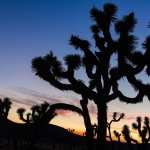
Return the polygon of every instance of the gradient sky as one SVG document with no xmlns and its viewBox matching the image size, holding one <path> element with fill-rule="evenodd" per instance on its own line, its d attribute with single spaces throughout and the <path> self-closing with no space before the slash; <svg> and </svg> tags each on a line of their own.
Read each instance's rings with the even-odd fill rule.
<svg viewBox="0 0 150 150">
<path fill-rule="evenodd" d="M 109 2 L 115 3 L 119 7 L 118 16 L 119 17 L 128 13 L 134 11 L 138 20 L 138 24 L 135 30 L 140 42 L 144 42 L 144 37 L 150 33 L 146 27 L 150 19 L 149 13 L 150 1 L 144 0 L 141 1 L 121 0 L 51 0 L 0 0 L 0 71 L 0 96 L 8 96 L 12 98 L 14 103 L 11 115 L 10 113 L 10 118 L 16 120 L 15 109 L 21 106 L 27 107 L 45 100 L 52 103 L 57 102 L 64 101 L 68 103 L 73 103 L 77 105 L 79 104 L 79 96 L 71 92 L 62 92 L 52 87 L 46 82 L 41 80 L 32 73 L 31 66 L 31 59 L 37 56 L 44 55 L 50 51 L 48 50 L 53 50 L 56 55 L 61 59 L 67 54 L 73 53 L 74 49 L 68 45 L 70 36 L 72 34 L 80 35 L 82 37 L 90 40 L 92 37 L 89 28 L 92 22 L 88 11 L 94 6 L 101 7 L 104 3 Z M 146 99 L 145 102 L 141 104 L 132 105 L 128 105 L 115 101 L 109 104 L 109 116 L 111 112 L 116 111 L 127 113 L 127 117 L 124 122 L 132 121 L 138 114 L 147 115 L 150 113 L 150 104 Z M 83 129 L 83 120 L 77 115 L 67 114 L 63 113 L 63 114 L 54 119 L 53 123 L 72 128 Z M 123 79 L 121 82 L 121 88 L 123 88 L 125 93 L 131 95 L 135 95 L 134 91 L 128 87 L 128 86 Z M 145 76 L 141 76 L 144 82 L 146 82 L 150 79 Z M 90 107 L 92 112 L 96 111 L 93 103 Z M 141 49 L 139 45 L 137 49 Z"/>
</svg>

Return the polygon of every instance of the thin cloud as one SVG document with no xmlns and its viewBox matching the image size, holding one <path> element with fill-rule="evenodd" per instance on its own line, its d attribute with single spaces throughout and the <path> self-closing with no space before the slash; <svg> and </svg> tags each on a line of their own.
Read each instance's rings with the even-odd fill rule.
<svg viewBox="0 0 150 150">
<path fill-rule="evenodd" d="M 73 114 L 77 114 L 78 113 L 67 110 L 57 110 L 56 113 L 61 115 L 64 116 L 68 116 Z"/>
<path fill-rule="evenodd" d="M 12 91 L 18 93 L 22 94 L 27 97 L 31 97 L 31 98 L 35 100 L 33 101 L 42 101 L 40 102 L 46 101 L 50 103 L 62 102 L 62 100 L 57 98 L 52 98 L 51 96 L 41 93 L 37 91 L 22 87 L 15 87 L 17 88 L 13 88 Z"/>
<path fill-rule="evenodd" d="M 129 120 L 134 120 L 132 121 L 136 120 L 136 117 L 134 116 L 128 116 L 124 119 Z"/>
<path fill-rule="evenodd" d="M 29 89 L 22 87 L 16 87 L 18 88 L 14 88 L 11 90 L 14 94 L 15 92 L 17 97 L 17 94 L 21 95 L 18 97 L 20 97 L 20 101 L 26 101 L 30 103 L 29 105 L 32 104 L 38 103 L 37 104 L 41 103 L 45 101 L 51 104 L 56 103 L 61 103 L 65 102 L 64 103 L 68 102 L 71 104 L 75 105 L 80 107 L 80 100 L 76 99 L 71 99 L 71 97 L 69 101 L 68 100 L 68 99 L 63 97 L 55 98 L 57 97 L 52 97 L 46 94 L 41 93 L 37 91 Z M 17 99 L 18 101 L 18 98 Z"/>
<path fill-rule="evenodd" d="M 45 101 L 49 103 L 50 104 L 57 103 L 61 103 L 65 102 L 65 104 L 67 100 L 64 100 L 63 96 L 62 98 L 54 98 L 50 96 L 37 91 L 22 87 L 14 87 L 16 88 L 11 88 L 7 93 L 7 97 L 9 97 L 16 106 L 16 104 L 20 107 L 21 105 L 25 105 L 29 107 L 31 107 L 33 105 L 43 103 Z M 78 107 L 79 103 L 79 100 L 75 99 L 76 100 L 71 99 L 70 102 L 70 104 L 77 105 Z M 64 115 L 69 115 L 70 113 L 70 111 L 67 111 L 59 110 L 59 114 Z M 6 94 L 3 94 L 2 97 L 6 97 Z"/>
<path fill-rule="evenodd" d="M 45 101 L 51 104 L 56 103 L 63 102 L 65 103 L 67 101 L 64 97 L 60 98 L 55 98 L 50 96 L 37 91 L 22 87 L 17 87 L 10 89 L 11 92 L 6 95 L 0 93 L 0 97 L 7 97 L 11 98 L 11 99 L 15 104 L 24 105 L 31 107 L 32 105 L 39 104 Z M 139 114 L 129 114 L 126 116 L 125 116 L 124 120 L 136 120 L 136 116 L 140 116 L 144 117 L 149 115 L 145 113 L 141 114 L 141 113 Z M 88 106 L 90 113 L 93 117 L 96 117 L 97 111 L 95 105 L 95 104 L 90 102 Z M 72 104 L 80 107 L 80 100 L 76 99 L 70 99 L 70 103 Z M 65 116 L 70 114 L 72 112 L 68 111 L 59 110 L 58 113 Z M 112 116 L 113 112 L 108 112 L 108 118 L 112 118 Z"/>
</svg>

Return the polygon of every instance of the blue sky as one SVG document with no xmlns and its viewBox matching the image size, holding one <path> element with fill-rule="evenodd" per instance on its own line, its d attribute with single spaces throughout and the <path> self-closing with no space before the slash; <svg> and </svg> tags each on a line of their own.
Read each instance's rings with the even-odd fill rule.
<svg viewBox="0 0 150 150">
<path fill-rule="evenodd" d="M 69 39 L 72 33 L 73 34 L 79 35 L 84 38 L 91 40 L 92 38 L 89 27 L 92 23 L 89 13 L 89 11 L 93 6 L 100 7 L 107 2 L 115 3 L 118 7 L 118 18 L 132 11 L 134 11 L 138 20 L 138 23 L 135 30 L 140 42 L 143 42 L 145 36 L 149 34 L 150 29 L 145 28 L 150 20 L 149 13 L 150 1 L 144 0 L 140 1 L 123 0 L 52 0 L 0 0 L 0 71 L 0 94 L 13 97 L 14 99 L 18 99 L 24 103 L 24 102 L 30 105 L 35 102 L 35 103 L 39 102 L 38 98 L 42 101 L 42 97 L 38 95 L 45 95 L 49 100 L 49 98 L 63 101 L 68 100 L 68 102 L 74 102 L 75 99 L 79 99 L 79 97 L 73 93 L 66 92 L 64 93 L 52 87 L 46 82 L 41 80 L 32 73 L 31 66 L 31 59 L 37 56 L 44 55 L 51 50 L 55 51 L 54 52 L 60 59 L 67 54 L 73 53 L 74 49 L 68 44 Z M 119 102 L 114 102 L 110 107 L 110 111 L 122 110 L 127 111 L 132 113 L 137 112 L 144 112 L 149 110 L 150 104 L 146 101 L 143 105 L 138 104 L 134 107 L 135 109 L 133 111 L 133 105 L 128 106 L 124 105 Z M 126 93 L 131 94 L 128 89 L 126 83 L 125 85 L 123 81 L 122 86 L 124 88 Z M 33 98 L 33 91 L 37 91 L 37 95 Z M 140 47 L 136 48 L 140 50 Z M 30 101 L 32 97 L 32 102 Z"/>
<path fill-rule="evenodd" d="M 139 35 L 142 42 L 144 37 L 149 31 L 145 27 L 149 20 L 147 13 L 149 11 L 148 2 L 144 1 L 137 2 L 128 0 L 124 1 L 85 0 L 80 1 L 78 0 L 74 1 L 66 0 L 15 0 L 1 0 L 0 3 L 0 52 L 1 52 L 0 59 L 1 75 L 0 82 L 2 87 L 4 86 L 8 87 L 13 86 L 34 87 L 35 78 L 33 73 L 31 73 L 31 60 L 36 56 L 42 55 L 46 54 L 49 50 L 53 50 L 57 56 L 61 57 L 66 54 L 74 52 L 73 48 L 68 45 L 68 41 L 71 34 L 81 35 L 81 37 L 91 39 L 91 35 L 89 31 L 89 27 L 91 24 L 91 20 L 89 16 L 89 11 L 92 6 L 102 7 L 105 2 L 115 2 L 119 7 L 119 17 L 126 13 L 130 11 L 135 11 L 138 19 L 139 19 L 139 24 L 137 25 L 136 34 Z"/>
</svg>

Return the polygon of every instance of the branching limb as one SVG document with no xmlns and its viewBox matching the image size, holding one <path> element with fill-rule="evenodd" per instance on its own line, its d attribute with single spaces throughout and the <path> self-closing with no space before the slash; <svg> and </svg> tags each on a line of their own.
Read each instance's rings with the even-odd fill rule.
<svg viewBox="0 0 150 150">
<path fill-rule="evenodd" d="M 124 119 L 124 113 L 119 114 L 116 112 L 114 112 L 112 117 L 113 117 L 111 121 L 109 122 L 107 122 L 107 126 L 109 133 L 109 137 L 112 142 L 111 128 L 112 123 L 115 122 L 119 122 L 123 117 Z M 119 115 L 119 116 L 118 117 L 118 115 Z"/>
</svg>

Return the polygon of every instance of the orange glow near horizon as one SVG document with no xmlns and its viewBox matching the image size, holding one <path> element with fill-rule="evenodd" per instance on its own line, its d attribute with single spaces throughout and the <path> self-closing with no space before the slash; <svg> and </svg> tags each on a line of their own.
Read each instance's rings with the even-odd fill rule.
<svg viewBox="0 0 150 150">
<path fill-rule="evenodd" d="M 64 115 L 60 114 L 54 118 L 51 122 L 51 124 L 57 125 L 66 129 L 75 129 L 74 133 L 76 134 L 83 135 L 84 135 L 85 131 L 84 123 L 82 117 L 77 114 L 70 112 L 72 113 L 69 113 L 63 116 Z M 121 120 L 120 122 L 116 123 L 113 124 L 111 129 L 112 135 L 113 140 L 115 141 L 117 140 L 115 136 L 113 135 L 113 131 L 116 130 L 120 133 L 121 133 L 122 128 L 122 124 L 131 124 L 132 122 L 128 120 Z M 18 107 L 12 107 L 12 109 L 10 111 L 9 116 L 8 118 L 13 121 L 19 123 L 23 123 L 19 118 L 16 112 L 17 108 Z M 137 133 L 137 132 L 132 130 L 131 132 L 131 136 L 135 139 L 139 141 L 137 142 L 140 142 L 140 139 Z M 124 142 L 124 140 L 122 136 L 121 137 L 121 141 Z M 28 107 L 24 107 L 27 108 L 28 110 Z"/>
</svg>

